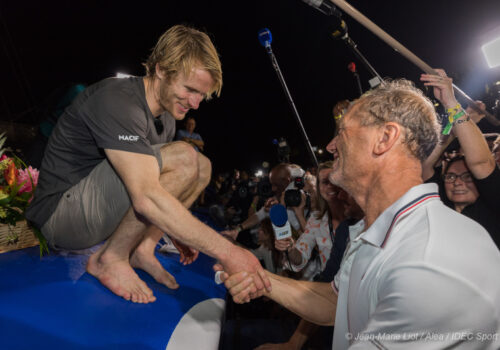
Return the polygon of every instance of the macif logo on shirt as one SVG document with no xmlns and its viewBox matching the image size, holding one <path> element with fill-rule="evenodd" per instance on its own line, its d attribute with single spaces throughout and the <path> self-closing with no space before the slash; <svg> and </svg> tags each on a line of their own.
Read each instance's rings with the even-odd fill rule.
<svg viewBox="0 0 500 350">
<path fill-rule="evenodd" d="M 133 135 L 119 135 L 118 138 L 121 141 L 130 141 L 137 142 L 139 138 L 139 136 Z"/>
</svg>

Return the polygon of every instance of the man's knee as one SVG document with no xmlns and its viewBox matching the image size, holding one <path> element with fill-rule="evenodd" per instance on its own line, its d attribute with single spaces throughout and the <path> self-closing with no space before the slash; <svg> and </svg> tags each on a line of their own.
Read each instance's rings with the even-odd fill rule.
<svg viewBox="0 0 500 350">
<path fill-rule="evenodd" d="M 199 174 L 198 154 L 192 146 L 185 142 L 180 141 L 167 144 L 161 148 L 162 162 L 163 162 L 162 173 L 175 171 L 179 173 L 180 179 L 190 182 L 198 180 Z"/>
<path fill-rule="evenodd" d="M 202 187 L 206 187 L 210 181 L 211 177 L 212 168 L 210 160 L 207 157 L 200 153 L 198 153 L 199 175 L 199 182 L 204 186 Z"/>
</svg>

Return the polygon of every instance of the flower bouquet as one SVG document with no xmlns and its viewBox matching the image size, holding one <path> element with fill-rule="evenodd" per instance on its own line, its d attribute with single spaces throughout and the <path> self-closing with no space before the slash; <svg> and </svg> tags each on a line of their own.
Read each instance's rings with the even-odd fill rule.
<svg viewBox="0 0 500 350">
<path fill-rule="evenodd" d="M 7 230 L 0 230 L 0 236 L 4 236 L 3 238 L 7 245 L 18 245 L 20 238 L 20 231 L 14 228 L 19 225 L 25 225 L 27 230 L 28 228 L 25 221 L 25 212 L 33 197 L 33 194 L 38 181 L 39 171 L 25 164 L 22 160 L 7 149 L 3 148 L 6 138 L 4 133 L 0 135 L 0 225 Z M 48 251 L 47 243 L 40 231 L 33 227 L 28 230 L 39 240 L 40 246 L 40 256 L 44 251 Z M 12 155 L 7 157 L 7 152 Z"/>
</svg>

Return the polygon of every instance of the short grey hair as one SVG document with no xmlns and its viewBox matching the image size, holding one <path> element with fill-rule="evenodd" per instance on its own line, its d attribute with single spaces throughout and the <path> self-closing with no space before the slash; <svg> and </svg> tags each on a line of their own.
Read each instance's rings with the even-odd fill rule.
<svg viewBox="0 0 500 350">
<path fill-rule="evenodd" d="M 387 122 L 396 122 L 404 128 L 404 139 L 403 143 L 407 145 L 409 152 L 421 161 L 423 161 L 431 154 L 439 139 L 440 125 L 433 104 L 423 93 L 420 89 L 416 88 L 412 82 L 404 79 L 396 80 L 384 80 L 380 86 L 366 93 L 355 102 L 360 107 L 361 115 L 358 117 L 361 124 L 365 126 L 372 125 L 381 125 Z"/>
</svg>

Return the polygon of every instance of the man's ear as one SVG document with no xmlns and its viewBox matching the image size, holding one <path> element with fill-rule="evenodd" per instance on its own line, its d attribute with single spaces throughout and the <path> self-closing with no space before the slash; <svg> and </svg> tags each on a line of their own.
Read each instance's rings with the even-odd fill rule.
<svg viewBox="0 0 500 350">
<path fill-rule="evenodd" d="M 385 153 L 391 149 L 400 137 L 402 131 L 402 127 L 397 123 L 392 122 L 388 122 L 381 126 L 379 132 L 377 136 L 377 141 L 374 146 L 374 153 L 377 155 L 381 155 Z"/>
<path fill-rule="evenodd" d="M 155 67 L 155 71 L 156 77 L 160 80 L 161 80 L 165 79 L 165 75 L 164 71 L 160 68 L 159 64 L 157 63 Z"/>
</svg>

